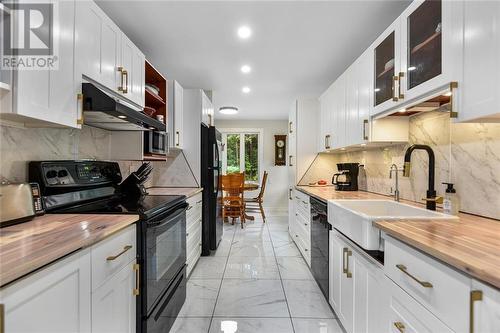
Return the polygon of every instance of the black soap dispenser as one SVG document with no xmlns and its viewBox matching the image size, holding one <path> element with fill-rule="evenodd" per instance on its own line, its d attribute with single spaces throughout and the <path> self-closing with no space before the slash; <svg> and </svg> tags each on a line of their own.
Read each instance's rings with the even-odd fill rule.
<svg viewBox="0 0 500 333">
<path fill-rule="evenodd" d="M 447 185 L 443 202 L 443 212 L 446 214 L 454 215 L 458 215 L 459 209 L 459 199 L 455 189 L 453 183 L 443 183 L 441 184 Z"/>
</svg>

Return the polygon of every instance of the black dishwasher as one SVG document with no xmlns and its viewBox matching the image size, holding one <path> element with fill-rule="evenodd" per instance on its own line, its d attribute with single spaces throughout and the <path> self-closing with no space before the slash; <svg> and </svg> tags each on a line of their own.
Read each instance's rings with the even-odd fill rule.
<svg viewBox="0 0 500 333">
<path fill-rule="evenodd" d="M 329 299 L 329 232 L 332 228 L 328 221 L 327 210 L 327 204 L 314 198 L 310 198 L 311 208 L 311 270 L 314 277 L 327 300 Z"/>
</svg>

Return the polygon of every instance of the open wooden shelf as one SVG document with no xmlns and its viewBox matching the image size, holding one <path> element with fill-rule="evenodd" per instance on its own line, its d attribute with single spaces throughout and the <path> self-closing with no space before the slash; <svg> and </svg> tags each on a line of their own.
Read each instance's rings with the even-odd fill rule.
<svg viewBox="0 0 500 333">
<path fill-rule="evenodd" d="M 165 156 L 167 155 L 151 154 L 144 154 L 143 160 L 150 161 L 165 161 L 167 157 Z"/>
<path fill-rule="evenodd" d="M 159 96 L 153 93 L 146 89 L 145 90 L 145 102 L 146 106 L 151 107 L 157 110 L 160 108 L 165 106 L 166 102 Z"/>
<path fill-rule="evenodd" d="M 424 48 L 432 43 L 436 38 L 440 37 L 441 33 L 442 32 L 436 32 L 433 34 L 421 43 L 417 45 L 411 50 L 411 54 L 413 54 Z"/>
</svg>

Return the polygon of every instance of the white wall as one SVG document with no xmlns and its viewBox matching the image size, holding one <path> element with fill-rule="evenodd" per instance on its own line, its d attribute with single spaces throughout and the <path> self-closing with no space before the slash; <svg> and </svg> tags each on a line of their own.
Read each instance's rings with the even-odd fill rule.
<svg viewBox="0 0 500 333">
<path fill-rule="evenodd" d="M 263 129 L 263 161 L 261 166 L 261 170 L 269 171 L 268 180 L 264 197 L 264 204 L 266 212 L 277 211 L 286 211 L 288 206 L 288 199 L 287 195 L 288 183 L 288 170 L 286 166 L 274 166 L 274 135 L 287 134 L 288 124 L 287 120 L 219 120 L 215 119 L 215 127 L 219 129 L 226 128 L 242 128 Z M 257 193 L 249 192 L 249 196 L 256 196 Z"/>
</svg>

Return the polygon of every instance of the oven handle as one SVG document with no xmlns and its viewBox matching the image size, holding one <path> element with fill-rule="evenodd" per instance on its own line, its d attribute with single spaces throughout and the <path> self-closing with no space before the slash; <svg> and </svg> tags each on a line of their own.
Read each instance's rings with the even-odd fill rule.
<svg viewBox="0 0 500 333">
<path fill-rule="evenodd" d="M 189 205 L 187 203 L 183 203 L 178 209 L 176 209 L 174 213 L 167 215 L 168 219 L 166 221 L 165 218 L 159 218 L 155 220 L 157 221 L 151 221 L 147 222 L 147 226 L 150 227 L 160 227 L 171 222 L 173 220 L 182 214 L 186 211 Z"/>
</svg>

